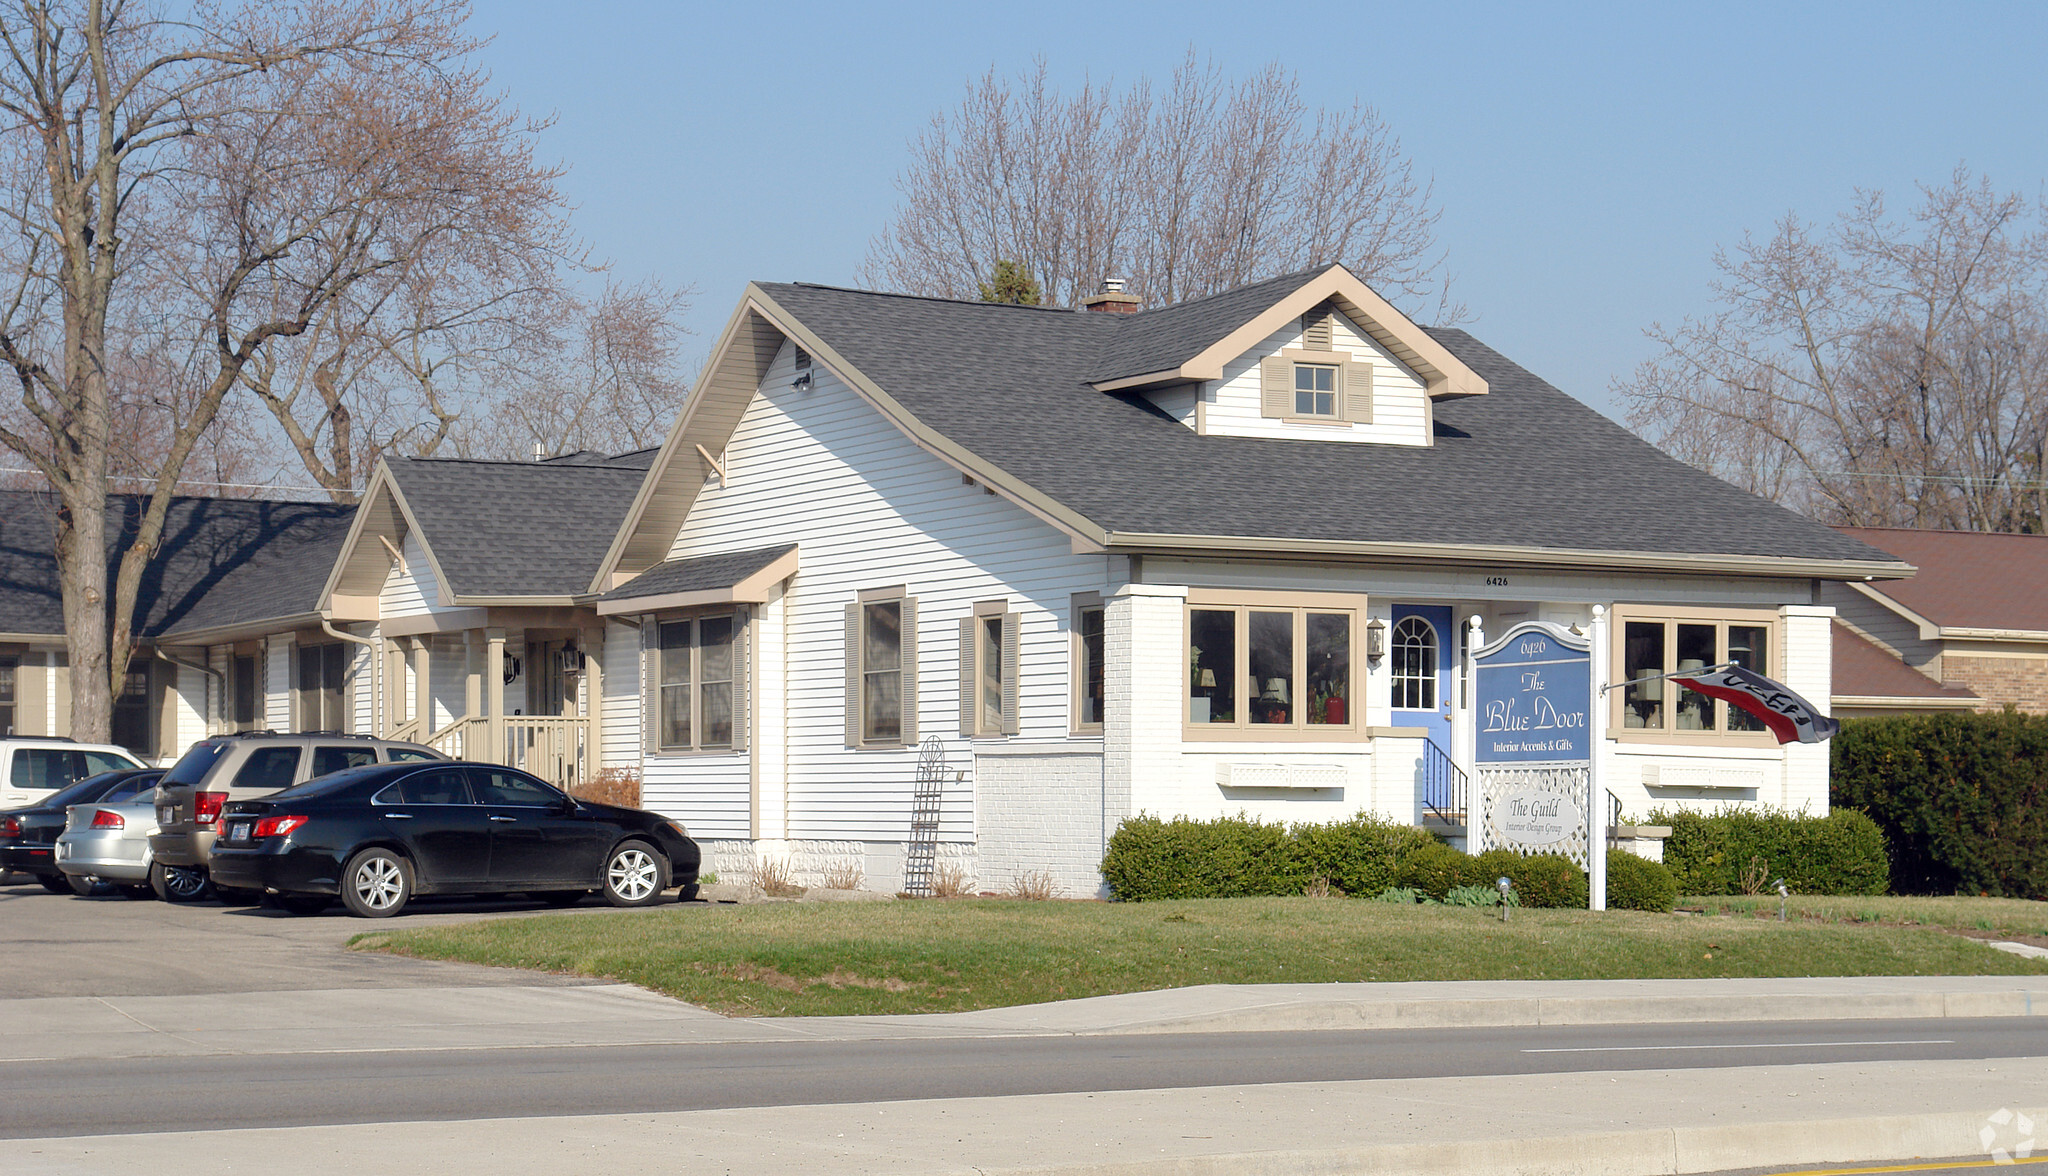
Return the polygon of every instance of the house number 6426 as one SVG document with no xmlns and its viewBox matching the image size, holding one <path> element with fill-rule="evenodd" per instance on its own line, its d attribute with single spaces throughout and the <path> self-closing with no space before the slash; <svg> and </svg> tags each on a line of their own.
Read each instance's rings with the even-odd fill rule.
<svg viewBox="0 0 2048 1176">
<path fill-rule="evenodd" d="M 1489 587 L 1507 587 L 1509 582 L 1507 576 L 1488 576 L 1485 581 L 1485 585 Z"/>
</svg>

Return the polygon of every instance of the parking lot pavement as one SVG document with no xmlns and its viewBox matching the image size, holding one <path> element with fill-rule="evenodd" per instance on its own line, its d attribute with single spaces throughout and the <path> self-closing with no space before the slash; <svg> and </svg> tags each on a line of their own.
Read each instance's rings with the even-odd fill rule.
<svg viewBox="0 0 2048 1176">
<path fill-rule="evenodd" d="M 598 980 L 346 951 L 349 937 L 392 922 L 353 918 L 337 906 L 320 916 L 299 917 L 266 907 L 225 907 L 213 902 L 182 906 L 115 896 L 87 898 L 51 894 L 33 881 L 16 874 L 17 883 L 0 887 L 0 999 L 76 996 L 131 996 L 330 989 L 588 985 Z M 541 905 L 517 899 L 499 902 L 423 900 L 395 922 L 412 927 L 498 916 L 544 913 Z M 610 910 L 595 898 L 586 901 L 586 909 Z M 633 918 L 635 911 L 612 911 Z"/>
</svg>

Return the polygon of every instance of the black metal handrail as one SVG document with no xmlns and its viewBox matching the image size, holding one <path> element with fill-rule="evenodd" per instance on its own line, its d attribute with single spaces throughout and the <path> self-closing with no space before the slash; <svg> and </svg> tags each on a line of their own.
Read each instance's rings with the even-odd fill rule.
<svg viewBox="0 0 2048 1176">
<path fill-rule="evenodd" d="M 1421 773 L 1422 804 L 1437 820 L 1450 825 L 1464 825 L 1467 819 L 1468 776 L 1434 740 L 1425 739 Z"/>
</svg>

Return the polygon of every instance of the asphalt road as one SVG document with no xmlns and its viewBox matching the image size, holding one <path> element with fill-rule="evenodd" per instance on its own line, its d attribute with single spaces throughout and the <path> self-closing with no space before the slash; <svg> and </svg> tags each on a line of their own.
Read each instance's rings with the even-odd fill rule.
<svg viewBox="0 0 2048 1176">
<path fill-rule="evenodd" d="M 0 1074 L 0 1138 L 206 1129 L 620 1113 L 1344 1080 L 1502 1075 L 2036 1056 L 2048 1050 L 2048 1019 L 1942 1020 L 1714 1024 L 1363 1032 L 1252 1033 L 863 1042 L 824 1042 L 198 1057 L 16 1063 Z"/>
</svg>

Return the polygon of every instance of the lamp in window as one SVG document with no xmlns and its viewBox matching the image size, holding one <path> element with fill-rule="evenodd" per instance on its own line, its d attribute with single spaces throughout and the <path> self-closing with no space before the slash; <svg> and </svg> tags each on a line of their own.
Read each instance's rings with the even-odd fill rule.
<svg viewBox="0 0 2048 1176">
<path fill-rule="evenodd" d="M 1289 702 L 1288 683 L 1287 679 L 1275 677 L 1266 680 L 1264 690 L 1261 696 L 1262 701 L 1278 703 L 1283 705 Z"/>
<path fill-rule="evenodd" d="M 1368 662 L 1376 664 L 1381 661 L 1385 654 L 1385 642 L 1387 626 L 1382 619 L 1374 618 L 1366 626 L 1366 641 L 1365 652 Z"/>
<path fill-rule="evenodd" d="M 1216 688 L 1217 681 L 1214 669 L 1205 668 L 1201 670 L 1198 683 L 1202 688 Z"/>
</svg>

